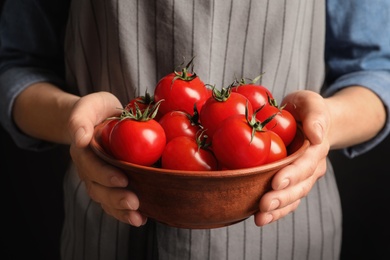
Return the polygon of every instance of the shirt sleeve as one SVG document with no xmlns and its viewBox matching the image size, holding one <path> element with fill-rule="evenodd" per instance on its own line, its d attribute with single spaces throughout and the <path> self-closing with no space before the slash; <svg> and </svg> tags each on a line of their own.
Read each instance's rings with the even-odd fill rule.
<svg viewBox="0 0 390 260">
<path fill-rule="evenodd" d="M 40 82 L 49 82 L 63 88 L 65 87 L 64 78 L 63 46 L 62 42 L 68 7 L 68 1 L 33 1 L 14 0 L 10 1 L 5 1 L 0 19 L 0 121 L 2 126 L 10 135 L 18 147 L 31 150 L 40 150 L 52 146 L 52 144 L 30 137 L 19 130 L 12 118 L 12 109 L 15 99 L 19 93 L 32 84 Z"/>
<path fill-rule="evenodd" d="M 352 158 L 368 151 L 380 143 L 390 133 L 390 122 L 389 118 L 390 112 L 390 17 L 387 12 L 390 10 L 390 1 L 384 0 L 376 1 L 374 5 L 371 0 L 340 1 L 333 0 L 327 0 L 327 24 L 326 47 L 327 77 L 323 95 L 326 97 L 331 95 L 343 88 L 355 85 L 367 87 L 377 94 L 382 101 L 387 112 L 387 120 L 385 126 L 376 137 L 366 142 L 350 147 L 343 149 L 343 153 L 348 157 Z"/>
</svg>

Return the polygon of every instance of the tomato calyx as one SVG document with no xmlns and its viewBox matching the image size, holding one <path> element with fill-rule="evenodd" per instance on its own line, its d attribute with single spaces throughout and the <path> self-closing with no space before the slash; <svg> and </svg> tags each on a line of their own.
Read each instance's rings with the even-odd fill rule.
<svg viewBox="0 0 390 260">
<path fill-rule="evenodd" d="M 279 106 L 277 100 L 275 98 L 271 98 L 268 94 L 267 92 L 268 101 L 269 105 L 270 105 L 279 109 L 279 111 L 283 110 L 286 105 L 286 104 L 282 106 Z"/>
<path fill-rule="evenodd" d="M 123 109 L 122 113 L 120 117 L 121 120 L 127 118 L 132 119 L 138 121 L 147 121 L 155 118 L 156 114 L 157 116 L 158 109 L 160 105 L 164 100 L 162 100 L 164 99 L 160 100 L 154 104 L 150 104 L 143 110 L 141 110 L 137 103 L 134 104 L 135 110 L 132 108 L 129 110 Z"/>
<path fill-rule="evenodd" d="M 260 74 L 260 75 L 256 77 L 253 79 L 247 79 L 243 78 L 239 79 L 235 79 L 229 87 L 229 88 L 243 86 L 243 85 L 254 84 L 258 82 L 259 80 L 263 75 L 264 74 Z M 250 82 L 249 83 L 245 80 L 250 80 Z"/>
<path fill-rule="evenodd" d="M 212 87 L 212 97 L 217 101 L 221 102 L 225 102 L 230 96 L 232 91 L 230 87 L 224 88 L 223 86 L 220 91 L 214 86 L 210 85 L 208 85 Z"/>
<path fill-rule="evenodd" d="M 260 132 L 265 131 L 266 128 L 265 128 L 268 123 L 277 115 L 277 113 L 273 114 L 263 121 L 261 121 L 256 118 L 256 114 L 265 106 L 263 104 L 263 106 L 255 110 L 251 118 L 249 118 L 248 114 L 248 110 L 246 106 L 245 113 L 246 120 L 251 127 L 252 128 L 251 143 L 252 141 L 256 132 Z"/>
<path fill-rule="evenodd" d="M 208 142 L 208 136 L 203 133 L 207 130 L 205 129 L 201 129 L 201 131 L 200 129 L 196 135 L 196 142 L 198 146 L 198 152 L 201 149 L 208 150 L 212 143 Z"/>
<path fill-rule="evenodd" d="M 106 122 L 107 121 L 116 120 L 120 120 L 122 117 L 123 111 L 122 114 L 117 115 L 108 117 L 104 119 L 102 123 Z"/>
<path fill-rule="evenodd" d="M 136 103 L 141 104 L 146 106 L 150 105 L 154 103 L 154 96 L 150 94 L 147 90 L 145 90 L 145 94 L 142 96 L 137 97 L 134 101 Z M 132 102 L 131 102 L 126 105 L 125 110 L 129 111 L 133 105 Z"/>
<path fill-rule="evenodd" d="M 176 71 L 175 69 L 174 74 L 175 75 L 172 81 L 172 85 L 174 81 L 178 79 L 185 81 L 191 81 L 197 77 L 197 74 L 193 72 L 193 69 L 190 70 L 190 66 L 192 65 L 194 58 L 193 56 L 192 58 L 188 63 L 187 65 L 182 68 L 180 72 Z"/>
<path fill-rule="evenodd" d="M 191 125 L 196 126 L 198 126 L 202 128 L 204 127 L 200 124 L 200 119 L 199 112 L 197 108 L 196 103 L 194 105 L 194 110 L 193 110 L 194 112 L 192 116 L 188 114 L 188 117 L 190 121 Z"/>
</svg>

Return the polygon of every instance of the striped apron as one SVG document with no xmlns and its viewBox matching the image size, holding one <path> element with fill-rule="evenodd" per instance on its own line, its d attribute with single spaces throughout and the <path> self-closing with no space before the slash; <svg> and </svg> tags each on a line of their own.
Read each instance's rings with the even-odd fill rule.
<svg viewBox="0 0 390 260">
<path fill-rule="evenodd" d="M 65 55 L 68 85 L 74 88 L 81 96 L 101 90 L 112 92 L 125 104 L 134 96 L 144 94 L 146 89 L 151 93 L 158 80 L 181 64 L 195 55 L 194 70 L 204 82 L 224 88 L 237 78 L 254 78 L 263 73 L 259 83 L 269 88 L 278 102 L 289 92 L 301 89 L 307 89 L 319 92 L 324 80 L 325 0 L 278 1 L 262 0 L 180 0 L 104 0 L 98 1 L 78 0 L 72 1 L 66 34 Z M 329 163 L 326 175 L 317 182 L 307 197 L 303 198 L 297 210 L 278 221 L 263 227 L 257 227 L 252 217 L 231 226 L 207 230 L 194 230 L 174 228 L 149 220 L 145 226 L 137 228 L 121 223 L 105 213 L 100 206 L 89 198 L 84 186 L 78 177 L 75 167 L 71 164 L 64 181 L 65 203 L 65 219 L 62 237 L 61 252 L 63 259 L 87 260 L 136 259 L 198 259 L 202 260 L 209 259 L 299 259 L 338 259 L 341 245 L 341 205 L 332 167 Z"/>
</svg>

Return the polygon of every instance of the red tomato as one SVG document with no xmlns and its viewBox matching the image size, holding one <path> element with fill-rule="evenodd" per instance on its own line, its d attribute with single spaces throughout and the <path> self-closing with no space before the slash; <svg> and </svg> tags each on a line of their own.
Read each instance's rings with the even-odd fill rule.
<svg viewBox="0 0 390 260">
<path fill-rule="evenodd" d="M 197 121 L 197 117 L 193 117 L 189 114 L 185 112 L 181 111 L 172 111 L 167 113 L 158 121 L 164 129 L 166 136 L 167 143 L 168 142 L 175 137 L 180 136 L 187 136 L 195 138 L 198 131 L 202 129 Z"/>
<path fill-rule="evenodd" d="M 166 138 L 164 130 L 158 122 L 153 119 L 151 119 L 144 121 L 140 121 L 130 118 L 124 118 L 115 125 L 112 130 L 109 141 L 112 153 L 117 159 L 140 165 L 151 166 L 159 160 L 166 144 Z"/>
<path fill-rule="evenodd" d="M 267 129 L 276 133 L 281 137 L 285 144 L 285 146 L 288 146 L 294 138 L 296 133 L 297 124 L 294 118 L 290 112 L 286 110 L 275 105 L 271 104 L 263 107 L 256 115 L 256 118 L 261 121 L 263 121 L 274 114 L 276 114 L 274 118 L 267 124 Z"/>
<path fill-rule="evenodd" d="M 111 151 L 109 141 L 109 137 L 111 133 L 111 131 L 117 122 L 119 122 L 120 118 L 118 117 L 111 117 L 113 118 L 108 118 L 102 123 L 103 125 L 100 132 L 100 141 L 103 148 L 108 154 L 111 154 Z"/>
<path fill-rule="evenodd" d="M 213 93 L 212 95 L 213 91 L 213 87 L 208 85 L 206 85 L 207 93 L 208 93 L 208 97 L 212 97 Z"/>
<path fill-rule="evenodd" d="M 130 100 L 126 106 L 125 107 L 125 111 L 129 111 L 131 110 L 135 111 L 136 109 L 136 105 L 142 111 L 143 111 L 149 106 L 155 104 L 153 96 L 150 95 L 146 89 L 144 96 L 138 96 Z"/>
<path fill-rule="evenodd" d="M 194 111 L 195 104 L 199 112 L 205 101 L 209 96 L 207 88 L 198 76 L 194 73 L 188 72 L 188 69 L 192 61 L 180 72 L 173 72 L 160 79 L 155 88 L 154 97 L 155 103 L 161 100 L 165 100 L 161 104 L 159 109 L 158 116 L 160 118 L 168 112 L 178 110 L 186 112 L 192 115 Z"/>
<path fill-rule="evenodd" d="M 269 133 L 271 137 L 271 141 L 270 152 L 267 160 L 266 163 L 270 163 L 285 158 L 287 155 L 287 150 L 285 145 L 283 141 L 280 137 L 279 135 L 272 131 L 269 131 Z"/>
<path fill-rule="evenodd" d="M 201 148 L 196 138 L 185 136 L 178 136 L 167 143 L 161 158 L 162 169 L 163 168 L 167 169 L 184 170 L 202 171 L 217 170 L 218 168 L 218 164 L 216 159 L 212 152 L 209 150 Z"/>
<path fill-rule="evenodd" d="M 247 84 L 243 78 L 241 81 L 234 83 L 231 85 L 232 92 L 236 92 L 241 94 L 248 98 L 248 99 L 252 105 L 254 111 L 259 108 L 267 104 L 268 104 L 268 98 L 273 98 L 272 93 L 264 86 L 256 84 L 254 83 L 258 80 L 257 79 Z"/>
<path fill-rule="evenodd" d="M 266 163 L 270 152 L 271 138 L 269 131 L 264 130 L 263 124 L 257 125 L 249 122 L 244 115 L 236 115 L 230 117 L 223 121 L 215 131 L 212 141 L 212 145 L 214 153 L 217 159 L 222 165 L 228 169 L 238 169 L 259 166 Z"/>
<path fill-rule="evenodd" d="M 232 92 L 229 89 L 223 88 L 221 91 L 214 89 L 213 96 L 208 99 L 200 112 L 200 122 L 206 131 L 205 133 L 209 136 L 210 140 L 212 141 L 213 136 L 219 124 L 227 118 L 233 115 L 242 114 L 240 115 L 245 115 L 246 111 L 246 107 L 248 107 L 248 116 L 251 117 L 253 113 L 252 106 L 246 97 L 238 93 Z"/>
</svg>

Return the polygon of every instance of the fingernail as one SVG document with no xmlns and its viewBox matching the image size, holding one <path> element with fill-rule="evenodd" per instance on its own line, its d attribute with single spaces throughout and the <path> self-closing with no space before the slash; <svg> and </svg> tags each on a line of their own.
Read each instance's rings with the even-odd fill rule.
<svg viewBox="0 0 390 260">
<path fill-rule="evenodd" d="M 270 204 L 269 209 L 268 207 L 268 211 L 270 211 L 274 210 L 279 207 L 280 203 L 279 200 L 275 199 L 273 199 Z"/>
<path fill-rule="evenodd" d="M 116 176 L 112 176 L 110 182 L 111 180 L 112 185 L 122 187 L 126 187 L 127 183 L 126 180 L 122 179 L 124 178 L 119 178 Z"/>
<path fill-rule="evenodd" d="M 143 225 L 145 225 L 147 222 L 148 218 L 145 218 L 142 224 Z"/>
<path fill-rule="evenodd" d="M 137 198 L 135 197 L 129 197 L 127 200 L 131 210 L 138 210 L 139 208 L 139 202 Z"/>
<path fill-rule="evenodd" d="M 121 206 L 125 209 L 129 209 L 131 210 L 133 209 L 129 202 L 125 199 L 124 199 L 120 201 Z"/>
<path fill-rule="evenodd" d="M 269 224 L 273 219 L 273 215 L 271 214 L 267 214 L 265 218 L 265 220 L 264 225 Z"/>
<path fill-rule="evenodd" d="M 129 224 L 133 226 L 134 226 L 134 225 L 131 220 L 130 216 L 128 219 Z"/>
<path fill-rule="evenodd" d="M 286 188 L 289 184 L 290 183 L 289 179 L 284 179 L 278 187 L 277 190 L 280 190 Z"/>
<path fill-rule="evenodd" d="M 77 143 L 81 142 L 82 138 L 83 139 L 85 135 L 85 129 L 83 128 L 79 128 L 76 132 L 74 137 L 74 141 Z"/>
<path fill-rule="evenodd" d="M 321 124 L 317 122 L 318 123 L 315 123 L 314 127 L 315 127 L 317 135 L 320 141 L 321 142 L 322 142 L 323 136 L 323 128 Z"/>
</svg>

